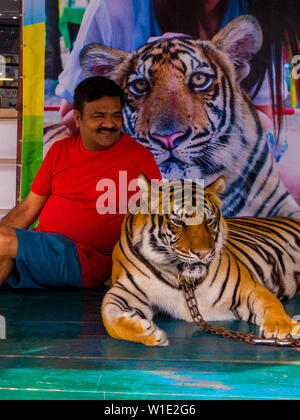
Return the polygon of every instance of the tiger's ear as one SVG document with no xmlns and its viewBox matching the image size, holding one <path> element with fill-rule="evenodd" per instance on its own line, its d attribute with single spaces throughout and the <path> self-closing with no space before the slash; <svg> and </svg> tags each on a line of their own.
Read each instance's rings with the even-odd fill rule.
<svg viewBox="0 0 300 420">
<path fill-rule="evenodd" d="M 214 36 L 212 43 L 219 49 L 229 55 L 236 69 L 237 81 L 241 82 L 250 72 L 250 67 L 249 63 L 253 55 L 254 55 L 261 49 L 263 42 L 263 35 L 262 30 L 256 18 L 250 15 L 244 15 L 235 19 L 227 25 L 227 26 Z"/>
<path fill-rule="evenodd" d="M 82 49 L 79 59 L 83 74 L 86 78 L 94 76 L 104 76 L 109 78 L 121 86 L 129 69 L 131 54 L 120 50 L 107 47 L 101 44 L 89 44 Z"/>
<path fill-rule="evenodd" d="M 226 188 L 226 181 L 224 176 L 221 176 L 213 183 L 206 188 L 206 190 L 215 194 L 218 196 L 222 195 L 225 192 Z"/>
<path fill-rule="evenodd" d="M 150 198 L 151 198 L 151 182 L 147 177 L 147 176 L 142 173 L 141 173 L 138 178 L 138 187 L 139 187 L 142 194 L 143 201 L 146 203 L 148 203 Z"/>
</svg>

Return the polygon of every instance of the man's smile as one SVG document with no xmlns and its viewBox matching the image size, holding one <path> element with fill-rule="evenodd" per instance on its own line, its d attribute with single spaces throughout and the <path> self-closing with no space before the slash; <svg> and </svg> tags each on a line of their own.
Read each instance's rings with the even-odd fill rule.
<svg viewBox="0 0 300 420">
<path fill-rule="evenodd" d="M 98 129 L 97 132 L 97 134 L 101 134 L 108 135 L 115 134 L 118 130 L 114 128 L 112 129 L 105 129 L 101 128 L 103 129 Z"/>
</svg>

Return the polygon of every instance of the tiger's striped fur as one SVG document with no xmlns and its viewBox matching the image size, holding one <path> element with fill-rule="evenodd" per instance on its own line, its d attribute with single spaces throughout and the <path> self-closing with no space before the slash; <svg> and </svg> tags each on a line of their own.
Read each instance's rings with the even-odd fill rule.
<svg viewBox="0 0 300 420">
<path fill-rule="evenodd" d="M 292 297 L 300 291 L 300 220 L 276 217 L 270 218 L 241 218 L 223 219 L 219 195 L 225 190 L 225 180 L 221 178 L 204 190 L 204 221 L 197 225 L 188 225 L 188 214 L 183 212 L 179 214 L 174 211 L 177 207 L 176 198 L 172 197 L 172 214 L 163 214 L 139 213 L 134 215 L 130 213 L 124 219 L 120 241 L 115 247 L 113 255 L 113 286 L 104 299 L 102 309 L 103 320 L 109 334 L 114 338 L 138 342 L 148 345 L 168 345 L 167 335 L 153 323 L 153 316 L 157 311 L 166 313 L 175 318 L 192 322 L 191 317 L 178 282 L 178 274 L 193 280 L 196 285 L 195 293 L 200 311 L 206 321 L 215 321 L 240 319 L 259 325 L 261 334 L 268 338 L 275 336 L 281 339 L 285 338 L 290 334 L 295 338 L 300 337 L 300 325 L 292 321 L 284 311 L 280 299 Z M 141 177 L 144 182 L 149 182 Z"/>
<path fill-rule="evenodd" d="M 300 208 L 281 181 L 277 167 L 256 111 L 249 98 L 240 86 L 240 82 L 249 73 L 249 59 L 260 49 L 262 42 L 262 34 L 258 22 L 251 16 L 242 16 L 232 22 L 209 42 L 201 42 L 188 37 L 162 39 L 146 45 L 132 53 L 128 53 L 97 44 L 91 44 L 83 49 L 80 59 L 83 73 L 86 77 L 100 74 L 108 76 L 122 86 L 125 90 L 126 102 L 124 110 L 124 122 L 126 130 L 152 151 L 165 179 L 205 179 L 206 185 L 210 184 L 222 175 L 227 179 L 227 187 L 223 197 L 223 211 L 225 217 L 247 216 L 264 217 L 277 216 L 300 217 Z"/>
<path fill-rule="evenodd" d="M 44 157 L 55 142 L 63 139 L 69 137 L 69 134 L 66 128 L 62 123 L 58 122 L 55 122 L 51 123 L 45 123 L 44 126 L 43 150 L 44 155 Z"/>
</svg>

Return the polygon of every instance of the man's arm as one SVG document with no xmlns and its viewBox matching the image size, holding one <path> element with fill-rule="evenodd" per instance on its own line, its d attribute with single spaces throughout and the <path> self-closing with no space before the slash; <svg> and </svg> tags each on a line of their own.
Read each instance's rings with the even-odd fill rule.
<svg viewBox="0 0 300 420">
<path fill-rule="evenodd" d="M 33 193 L 31 190 L 28 195 L 24 201 L 9 212 L 0 222 L 0 227 L 7 227 L 23 229 L 28 229 L 35 221 L 39 216 L 45 204 L 48 199 L 48 196 L 43 196 Z"/>
</svg>

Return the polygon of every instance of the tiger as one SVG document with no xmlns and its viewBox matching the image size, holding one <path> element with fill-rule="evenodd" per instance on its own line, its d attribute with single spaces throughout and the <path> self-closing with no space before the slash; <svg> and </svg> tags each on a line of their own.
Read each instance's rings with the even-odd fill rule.
<svg viewBox="0 0 300 420">
<path fill-rule="evenodd" d="M 201 41 L 185 36 L 155 40 L 130 53 L 98 44 L 91 44 L 84 47 L 80 55 L 81 70 L 85 77 L 100 75 L 109 77 L 123 88 L 125 95 L 124 118 L 124 129 L 152 152 L 164 178 L 169 180 L 180 179 L 204 179 L 207 186 L 223 175 L 228 182 L 223 198 L 223 211 L 225 217 L 247 216 L 260 217 L 280 216 L 291 217 L 300 217 L 300 208 L 282 182 L 267 139 L 254 106 L 246 93 L 241 87 L 241 81 L 249 74 L 251 57 L 260 50 L 263 40 L 262 31 L 256 19 L 248 14 L 233 20 L 210 41 Z"/>
<path fill-rule="evenodd" d="M 43 138 L 43 152 L 44 156 L 45 156 L 54 143 L 59 140 L 69 137 L 69 134 L 67 129 L 62 123 L 58 122 L 46 122 L 48 123 L 44 123 Z"/>
<path fill-rule="evenodd" d="M 225 219 L 221 210 L 221 197 L 226 187 L 225 177 L 221 177 L 204 189 L 196 189 L 194 181 L 180 180 L 159 184 L 155 202 L 159 211 L 153 211 L 153 206 L 136 212 L 129 211 L 123 222 L 120 239 L 113 252 L 112 288 L 105 294 L 102 305 L 102 318 L 109 335 L 115 339 L 132 341 L 150 346 L 165 346 L 169 344 L 167 334 L 152 321 L 156 313 L 165 313 L 171 317 L 189 322 L 193 322 L 181 285 L 183 279 L 194 285 L 195 295 L 200 312 L 206 321 L 219 321 L 242 320 L 260 326 L 260 337 L 282 340 L 291 336 L 295 339 L 300 338 L 300 323 L 294 322 L 285 312 L 281 300 L 294 297 L 300 291 L 300 220 L 280 217 L 262 218 L 241 217 Z M 138 183 L 142 191 L 144 203 L 152 201 L 151 182 L 141 173 Z M 193 220 L 193 208 L 189 209 L 187 203 L 198 194 L 202 203 L 202 218 Z M 170 212 L 164 212 L 162 206 L 163 186 L 169 186 L 170 196 Z M 183 194 L 188 185 L 192 193 L 187 199 Z"/>
</svg>

